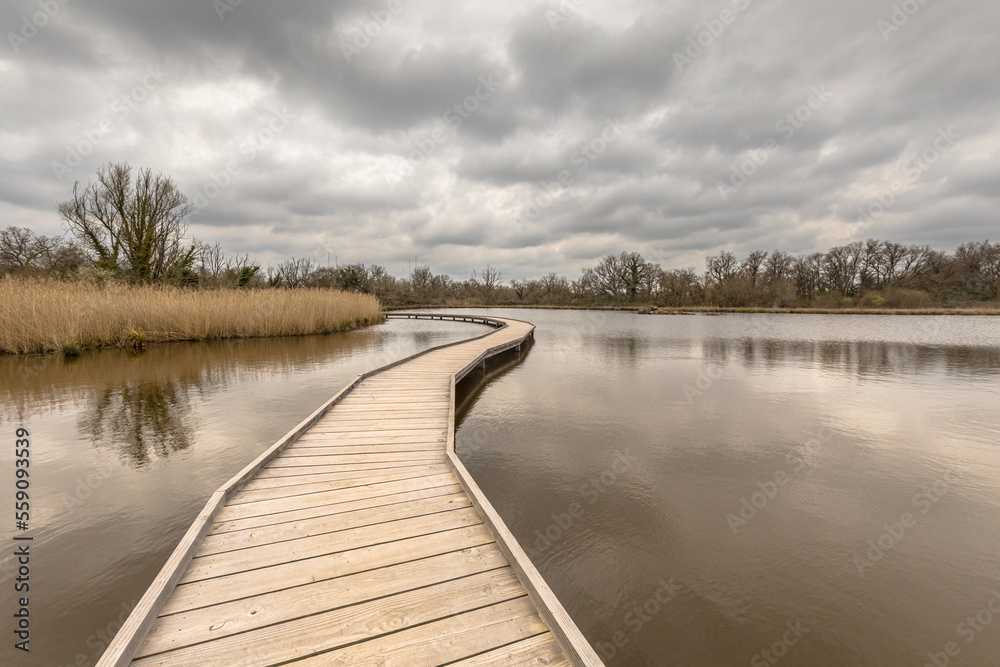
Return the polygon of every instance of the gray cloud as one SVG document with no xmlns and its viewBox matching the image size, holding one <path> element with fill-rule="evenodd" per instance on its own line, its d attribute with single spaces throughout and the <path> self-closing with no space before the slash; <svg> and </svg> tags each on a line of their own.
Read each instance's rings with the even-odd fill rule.
<svg viewBox="0 0 1000 667">
<path fill-rule="evenodd" d="M 37 1 L 15 0 L 0 6 L 0 86 L 0 206 L 7 224 L 27 225 L 45 234 L 61 231 L 54 205 L 106 161 L 123 160 L 171 173 L 189 196 L 213 194 L 191 222 L 191 233 L 270 263 L 295 255 L 382 263 L 398 274 L 412 258 L 460 278 L 489 261 L 511 278 L 556 271 L 572 276 L 603 253 L 634 248 L 670 266 L 701 265 L 701 256 L 726 248 L 741 253 L 757 247 L 810 252 L 874 235 L 950 249 L 962 241 L 996 236 L 996 199 L 1000 193 L 1000 79 L 994 73 L 1000 50 L 1000 5 L 927 3 L 896 27 L 890 1 L 715 0 L 706 4 L 589 0 L 562 14 L 557 2 L 463 3 L 403 1 L 399 12 L 387 15 L 388 0 L 270 2 L 246 0 L 220 18 L 209 1 L 75 0 L 36 26 Z M 905 175 L 948 127 L 960 138 L 904 186 L 884 214 L 866 220 L 859 212 Z M 626 130 L 582 165 L 579 152 L 598 138 L 608 119 L 617 119 Z M 755 154 L 758 162 L 744 184 L 719 192 Z M 817 87 L 829 90 L 829 98 L 798 119 Z M 161 82 L 136 94 L 151 68 L 166 73 Z M 268 136 L 269 120 L 286 111 L 293 120 Z M 222 188 L 211 185 L 233 162 L 239 167 Z M 727 26 L 718 21 L 724 10 L 744 7 Z M 572 174 L 572 184 L 553 188 L 562 171 Z M 538 214 L 525 225 L 523 213 L 540 202 Z M 675 54 L 697 54 L 680 69 Z"/>
</svg>

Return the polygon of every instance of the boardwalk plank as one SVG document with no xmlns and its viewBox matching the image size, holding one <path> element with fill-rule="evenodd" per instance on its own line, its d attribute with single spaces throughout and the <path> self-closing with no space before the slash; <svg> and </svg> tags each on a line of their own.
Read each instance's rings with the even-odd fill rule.
<svg viewBox="0 0 1000 667">
<path fill-rule="evenodd" d="M 356 528 L 374 525 L 446 511 L 471 507 L 472 503 L 463 491 L 447 496 L 437 496 L 417 501 L 402 503 L 285 523 L 205 536 L 197 556 L 203 556 L 306 537 L 311 537 Z"/>
<path fill-rule="evenodd" d="M 355 470 L 351 469 L 357 464 L 342 466 L 332 465 L 330 470 L 316 471 L 310 474 L 300 474 L 292 476 L 264 477 L 259 476 L 244 486 L 243 491 L 259 489 L 301 485 L 309 483 L 348 479 L 370 481 L 377 475 L 394 475 L 405 476 L 411 473 L 422 474 L 431 474 L 449 470 L 448 466 L 440 464 L 414 464 L 399 463 L 385 464 L 387 467 L 363 470 Z M 315 467 L 309 469 L 315 470 Z"/>
<path fill-rule="evenodd" d="M 526 638 L 547 632 L 547 628 L 538 616 L 532 603 L 524 597 L 413 628 L 397 633 L 291 663 L 296 667 L 308 667 L 337 664 L 376 664 L 382 667 L 413 667 L 419 665 L 438 665 L 472 656 Z"/>
<path fill-rule="evenodd" d="M 375 569 L 466 548 L 492 543 L 493 539 L 483 524 L 460 529 L 439 532 L 399 541 L 371 546 L 303 561 L 292 561 L 262 570 L 246 572 L 189 584 L 179 584 L 161 612 L 162 616 L 305 585 L 322 580 Z"/>
<path fill-rule="evenodd" d="M 464 489 L 457 482 L 452 484 L 399 493 L 391 491 L 381 495 L 319 506 L 216 523 L 209 534 L 219 534 L 234 531 L 296 521 L 364 509 L 374 508 L 394 504 L 402 504 L 425 498 L 446 495 Z"/>
<path fill-rule="evenodd" d="M 567 660 L 558 644 L 549 632 L 541 634 L 495 650 L 470 658 L 453 663 L 451 667 L 523 667 L 544 665 L 546 667 L 570 667 L 571 663 Z"/>
<path fill-rule="evenodd" d="M 149 634 L 141 655 L 149 655 L 241 633 L 338 608 L 346 607 L 380 597 L 391 595 L 506 567 L 507 563 L 494 543 L 479 546 L 359 573 L 313 583 L 302 586 L 159 618 Z"/>
<path fill-rule="evenodd" d="M 433 465 L 431 471 L 422 466 L 417 470 L 405 470 L 398 472 L 387 472 L 379 474 L 374 474 L 366 478 L 358 477 L 325 481 L 313 481 L 292 486 L 281 486 L 265 488 L 256 488 L 243 491 L 229 503 L 227 507 L 270 500 L 290 499 L 299 496 L 337 490 L 343 490 L 366 487 L 378 483 L 408 480 L 414 478 L 447 473 L 447 466 L 443 464 Z"/>
<path fill-rule="evenodd" d="M 326 506 L 337 503 L 367 498 L 384 496 L 388 493 L 400 493 L 438 487 L 459 482 L 453 473 L 449 472 L 390 481 L 366 484 L 361 486 L 315 493 L 304 496 L 286 497 L 269 500 L 238 504 L 231 502 L 219 514 L 217 521 L 228 521 L 313 507 Z M 237 499 L 243 494 L 237 494 L 233 500 Z"/>
<path fill-rule="evenodd" d="M 343 465 L 331 464 L 323 466 L 311 466 L 303 470 L 293 467 L 267 468 L 252 481 L 279 479 L 311 475 L 319 475 L 327 473 L 372 472 L 370 471 L 387 472 L 409 467 L 416 467 L 410 462 L 379 462 L 374 463 Z"/>
<path fill-rule="evenodd" d="M 526 591 L 518 553 L 493 540 L 498 518 L 482 497 L 470 495 L 468 474 L 454 461 L 454 377 L 475 371 L 482 358 L 527 339 L 534 327 L 508 319 L 504 327 L 465 342 L 443 346 L 357 380 L 221 491 L 221 501 L 201 525 L 193 559 L 175 570 L 169 595 L 143 605 L 145 618 L 127 623 L 131 638 L 141 631 L 142 643 L 116 638 L 98 667 L 193 665 L 301 665 L 360 664 L 401 665 L 568 665 L 564 638 L 579 635 L 561 631 L 564 616 L 548 614 L 530 584 Z M 577 665 L 600 666 L 600 660 L 585 651 Z M 544 619 L 549 619 L 560 632 L 551 632 Z M 491 527 L 482 522 L 486 510 Z"/>
<path fill-rule="evenodd" d="M 362 642 L 435 620 L 521 597 L 524 592 L 510 568 L 503 568 L 386 597 L 302 618 L 238 635 L 175 650 L 135 661 L 136 667 L 185 667 L 193 665 L 271 665 L 319 653 L 357 642 Z"/>
<path fill-rule="evenodd" d="M 273 566 L 292 561 L 310 559 L 316 557 L 382 543 L 387 543 L 449 529 L 472 526 L 482 521 L 475 509 L 458 509 L 425 516 L 403 519 L 389 523 L 353 529 L 335 533 L 299 538 L 286 542 L 268 544 L 220 554 L 202 556 L 199 552 L 193 559 L 180 583 L 186 583 Z"/>
</svg>

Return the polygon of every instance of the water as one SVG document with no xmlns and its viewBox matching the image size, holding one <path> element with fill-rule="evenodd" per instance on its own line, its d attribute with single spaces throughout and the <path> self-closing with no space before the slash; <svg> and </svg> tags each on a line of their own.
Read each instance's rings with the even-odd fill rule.
<svg viewBox="0 0 1000 667">
<path fill-rule="evenodd" d="M 537 323 L 537 342 L 521 360 L 494 369 L 484 387 L 463 387 L 458 444 L 463 459 L 608 665 L 923 665 L 948 658 L 950 665 L 1000 666 L 1000 605 L 1000 470 L 1000 318 L 769 315 L 641 316 L 620 312 L 492 311 Z M 0 664 L 91 666 L 213 491 L 359 373 L 434 344 L 481 334 L 482 326 L 395 320 L 361 332 L 302 338 L 154 346 L 142 356 L 106 350 L 70 362 L 55 358 L 0 358 L 0 431 L 9 443 L 0 448 L 0 506 L 11 508 L 13 431 L 23 425 L 32 433 L 32 654 L 15 656 L 5 621 Z M 0 612 L 9 620 L 13 611 L 11 563 L 6 546 L 0 560 Z"/>
<path fill-rule="evenodd" d="M 349 333 L 297 338 L 158 345 L 139 355 L 118 351 L 93 352 L 70 362 L 57 357 L 0 358 L 0 505 L 3 509 L 3 550 L 0 554 L 0 626 L 0 665 L 93 666 L 133 605 L 137 603 L 211 493 L 360 373 L 431 346 L 484 333 L 482 325 L 394 320 L 383 325 Z M 11 624 L 14 612 L 16 564 L 12 558 L 15 430 L 22 426 L 31 433 L 31 509 L 30 654 L 15 651 Z"/>
<path fill-rule="evenodd" d="M 494 377 L 463 404 L 457 440 L 460 456 L 607 665 L 830 665 L 1000 665 L 1000 318 L 793 315 L 641 316 L 628 313 L 492 310 L 538 324 L 536 343 L 520 363 Z"/>
</svg>

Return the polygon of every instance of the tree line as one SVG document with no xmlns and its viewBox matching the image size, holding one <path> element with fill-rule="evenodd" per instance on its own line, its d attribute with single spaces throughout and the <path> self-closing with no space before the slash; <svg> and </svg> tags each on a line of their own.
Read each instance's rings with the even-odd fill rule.
<svg viewBox="0 0 1000 667">
<path fill-rule="evenodd" d="M 968 242 L 949 253 L 922 246 L 869 239 L 802 256 L 779 251 L 754 250 L 742 258 L 727 250 L 706 258 L 704 268 L 665 269 L 636 252 L 610 253 L 573 280 L 551 273 L 537 279 L 503 281 L 502 273 L 490 264 L 463 281 L 432 272 L 429 266 L 418 266 L 407 276 L 398 279 L 380 265 L 358 263 L 334 267 L 320 266 L 309 259 L 291 259 L 264 270 L 246 254 L 227 256 L 221 246 L 188 239 L 183 219 L 194 209 L 169 177 L 123 163 L 106 165 L 98 171 L 96 182 L 74 185 L 72 198 L 57 205 L 67 236 L 46 238 L 20 226 L 0 230 L 0 273 L 65 279 L 169 284 L 194 288 L 324 288 L 375 295 L 386 306 L 446 305 L 658 306 L 673 307 L 878 307 L 891 308 L 960 307 L 1000 301 L 1000 243 Z"/>
<path fill-rule="evenodd" d="M 465 281 L 434 273 L 429 266 L 416 266 L 407 277 L 393 277 L 383 265 L 358 263 L 331 267 L 320 266 L 308 259 L 291 259 L 262 271 L 247 255 L 227 256 L 220 245 L 196 241 L 163 270 L 141 281 L 207 288 L 324 288 L 375 295 L 387 306 L 430 305 L 498 305 L 718 307 L 796 308 L 881 307 L 887 308 L 960 307 L 1000 301 L 1000 243 L 968 242 L 949 253 L 919 246 L 872 239 L 806 255 L 793 255 L 780 251 L 754 251 L 741 258 L 728 250 L 706 258 L 705 269 L 665 269 L 634 251 L 607 255 L 573 281 L 553 272 L 536 279 L 503 281 L 501 270 L 488 265 Z M 128 270 L 110 271 L 102 258 L 74 239 L 41 236 L 19 226 L 0 230 L 0 273 L 72 279 L 138 281 Z"/>
</svg>

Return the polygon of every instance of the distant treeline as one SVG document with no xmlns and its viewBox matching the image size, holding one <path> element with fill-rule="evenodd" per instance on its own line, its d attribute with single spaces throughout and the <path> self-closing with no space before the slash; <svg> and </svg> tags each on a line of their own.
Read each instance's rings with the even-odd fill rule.
<svg viewBox="0 0 1000 667">
<path fill-rule="evenodd" d="M 669 307 L 888 308 L 973 307 L 1000 300 L 1000 243 L 976 242 L 961 244 L 954 253 L 872 239 L 832 248 L 826 252 L 795 256 L 781 251 L 754 251 L 741 258 L 728 251 L 706 258 L 704 271 L 693 269 L 665 269 L 634 251 L 606 256 L 573 281 L 552 272 L 538 279 L 503 281 L 501 272 L 490 265 L 462 281 L 434 274 L 428 266 L 415 267 L 408 277 L 396 278 L 380 265 L 353 264 L 334 267 L 318 266 L 308 259 L 292 259 L 263 271 L 246 255 L 227 257 L 220 246 L 194 242 L 187 251 L 179 252 L 157 277 L 139 280 L 125 269 L 109 270 L 87 247 L 72 240 L 40 236 L 24 228 L 12 227 L 0 231 L 0 273 L 87 281 L 150 282 L 196 288 L 327 288 L 374 295 L 386 306 L 446 305 L 661 306 Z"/>
</svg>

